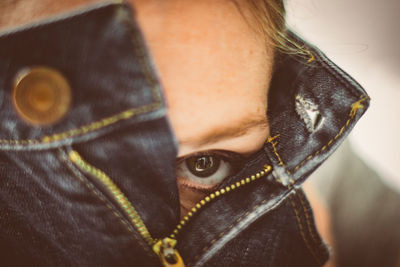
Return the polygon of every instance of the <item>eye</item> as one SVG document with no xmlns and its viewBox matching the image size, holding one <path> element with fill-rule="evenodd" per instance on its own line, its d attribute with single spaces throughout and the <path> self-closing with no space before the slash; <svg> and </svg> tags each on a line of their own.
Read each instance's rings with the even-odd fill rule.
<svg viewBox="0 0 400 267">
<path fill-rule="evenodd" d="M 194 175 L 198 177 L 206 178 L 211 176 L 217 172 L 221 164 L 221 159 L 215 156 L 211 156 L 205 155 L 204 156 L 196 157 L 192 157 L 185 160 L 186 166 L 190 172 Z"/>
<path fill-rule="evenodd" d="M 185 184 L 188 186 L 200 188 L 210 188 L 215 186 L 222 182 L 225 178 L 233 174 L 240 166 L 238 158 L 242 156 L 234 153 L 221 152 L 217 153 L 202 154 L 184 158 L 183 160 L 178 161 L 177 175 L 180 181 L 184 180 Z"/>
</svg>

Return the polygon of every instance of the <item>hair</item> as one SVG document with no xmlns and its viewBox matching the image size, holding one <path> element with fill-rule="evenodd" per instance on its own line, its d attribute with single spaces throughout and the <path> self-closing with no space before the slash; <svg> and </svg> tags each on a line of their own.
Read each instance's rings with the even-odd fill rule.
<svg viewBox="0 0 400 267">
<path fill-rule="evenodd" d="M 291 54 L 295 54 L 305 56 L 309 55 L 308 51 L 289 36 L 285 18 L 286 16 L 286 12 L 284 4 L 284 0 L 246 0 L 249 10 L 252 14 L 256 20 L 260 27 L 262 34 L 267 37 L 268 42 L 272 45 L 278 50 L 284 53 Z"/>
</svg>

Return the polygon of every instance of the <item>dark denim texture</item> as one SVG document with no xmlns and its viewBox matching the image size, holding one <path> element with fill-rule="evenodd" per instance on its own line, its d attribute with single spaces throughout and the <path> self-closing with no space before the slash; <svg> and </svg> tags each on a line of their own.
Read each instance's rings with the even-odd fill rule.
<svg viewBox="0 0 400 267">
<path fill-rule="evenodd" d="M 74 166 L 66 154 L 73 149 L 78 151 L 84 159 L 110 176 L 138 211 L 154 238 L 167 237 L 179 221 L 179 202 L 175 176 L 176 140 L 167 118 L 161 87 L 143 39 L 127 5 L 116 3 L 110 3 L 87 8 L 81 11 L 0 34 L 0 172 L 0 251 L 2 262 L 9 266 L 160 266 L 158 258 L 133 226 L 124 212 L 115 204 L 101 184 Z M 221 188 L 261 170 L 266 163 L 274 169 L 267 176 L 221 197 L 205 206 L 179 234 L 177 248 L 187 266 L 320 266 L 328 259 L 328 250 L 316 230 L 310 206 L 300 187 L 301 183 L 337 148 L 368 106 L 368 97 L 360 86 L 330 61 L 316 48 L 304 43 L 313 56 L 310 60 L 301 56 L 279 55 L 270 90 L 268 115 L 273 138 L 269 139 L 261 150 L 251 157 L 242 170 L 224 181 Z M 65 118 L 51 127 L 37 127 L 28 124 L 19 118 L 12 104 L 12 81 L 18 71 L 26 67 L 43 65 L 57 69 L 71 82 L 73 103 Z M 322 122 L 314 129 L 310 130 L 296 107 L 298 96 L 311 102 L 318 110 Z"/>
</svg>

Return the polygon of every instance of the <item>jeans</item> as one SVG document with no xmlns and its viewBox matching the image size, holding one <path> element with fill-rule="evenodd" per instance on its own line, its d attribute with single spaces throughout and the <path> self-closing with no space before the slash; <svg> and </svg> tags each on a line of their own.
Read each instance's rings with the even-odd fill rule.
<svg viewBox="0 0 400 267">
<path fill-rule="evenodd" d="M 113 2 L 94 6 L 34 24 L 0 33 L 0 170 L 0 252 L 3 263 L 8 266 L 159 266 L 164 262 L 174 263 L 180 257 L 187 266 L 321 266 L 328 259 L 328 249 L 316 230 L 311 209 L 300 185 L 339 145 L 368 106 L 368 97 L 359 85 L 331 62 L 320 51 L 292 35 L 310 51 L 309 57 L 279 54 L 270 92 L 268 116 L 270 120 L 272 134 L 262 149 L 252 156 L 240 171 L 225 180 L 216 191 L 197 204 L 189 215 L 181 221 L 175 171 L 177 142 L 167 116 L 161 88 L 141 33 L 127 5 Z M 49 125 L 35 125 L 23 119 L 16 109 L 13 99 L 13 86 L 17 74 L 24 69 L 31 69 L 37 66 L 45 66 L 58 71 L 68 80 L 71 90 L 71 103 L 65 116 L 56 123 Z M 174 253 L 165 254 L 171 247 Z"/>
</svg>

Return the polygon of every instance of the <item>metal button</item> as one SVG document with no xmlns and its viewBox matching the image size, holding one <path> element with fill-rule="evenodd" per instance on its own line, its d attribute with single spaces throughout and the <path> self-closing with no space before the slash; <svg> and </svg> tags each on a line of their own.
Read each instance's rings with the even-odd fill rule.
<svg viewBox="0 0 400 267">
<path fill-rule="evenodd" d="M 67 81 L 61 73 L 53 69 L 45 67 L 37 67 L 23 70 L 17 74 L 14 85 L 13 98 L 14 104 L 18 113 L 23 119 L 32 124 L 39 125 L 47 125 L 52 124 L 60 120 L 67 112 L 69 108 L 71 100 L 71 89 Z"/>
</svg>

